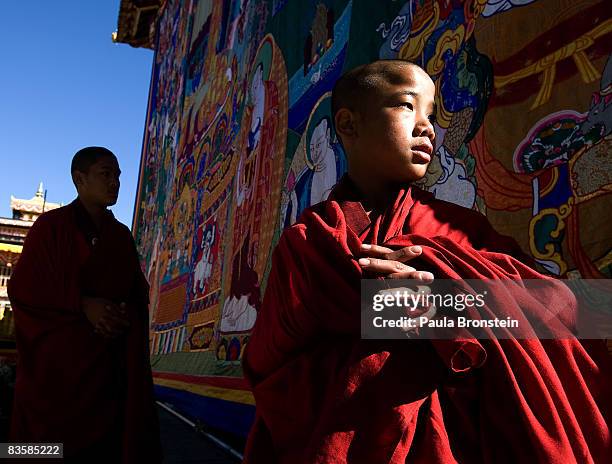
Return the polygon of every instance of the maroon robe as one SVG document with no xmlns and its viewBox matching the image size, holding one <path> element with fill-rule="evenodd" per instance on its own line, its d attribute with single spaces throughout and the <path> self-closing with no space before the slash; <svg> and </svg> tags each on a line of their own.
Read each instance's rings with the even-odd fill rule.
<svg viewBox="0 0 612 464">
<path fill-rule="evenodd" d="M 610 457 L 609 408 L 609 360 L 603 342 L 582 342 L 570 335 L 565 340 L 475 340 L 360 340 L 360 280 L 366 277 L 358 264 L 361 243 L 381 244 L 394 249 L 415 244 L 422 245 L 423 255 L 410 263 L 418 269 L 432 271 L 437 279 L 547 279 L 514 257 L 525 258 L 514 241 L 496 233 L 483 215 L 434 198 L 430 193 L 414 188 L 399 191 L 395 202 L 371 223 L 351 182 L 344 177 L 328 200 L 306 210 L 297 223 L 284 231 L 275 251 L 263 303 L 244 355 L 244 372 L 253 389 L 257 410 L 245 453 L 245 463 L 433 463 L 603 462 Z M 530 311 L 546 310 L 539 301 L 528 301 Z M 550 306 L 564 307 L 565 301 L 549 301 Z M 524 301 L 507 307 L 516 310 Z"/>
<path fill-rule="evenodd" d="M 137 252 L 130 231 L 109 212 L 98 231 L 81 203 L 76 200 L 71 204 L 41 215 L 32 227 L 25 241 L 23 252 L 11 278 L 8 291 L 14 309 L 18 358 L 15 397 L 10 439 L 14 442 L 62 442 L 66 456 L 78 454 L 90 448 L 115 446 L 122 448 L 123 462 L 161 462 L 158 421 L 153 399 L 148 336 L 148 285 L 141 271 Z M 83 312 L 80 302 L 82 296 L 106 298 L 116 303 L 127 302 L 130 325 L 125 334 L 108 340 L 97 334 Z"/>
</svg>

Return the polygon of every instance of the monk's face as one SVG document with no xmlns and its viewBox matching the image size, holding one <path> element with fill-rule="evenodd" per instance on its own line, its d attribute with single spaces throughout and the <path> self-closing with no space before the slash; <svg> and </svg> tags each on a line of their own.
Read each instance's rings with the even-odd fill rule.
<svg viewBox="0 0 612 464">
<path fill-rule="evenodd" d="M 433 126 L 435 86 L 430 77 L 419 68 L 410 66 L 401 66 L 396 68 L 389 80 L 381 79 L 376 88 L 367 95 L 356 115 L 355 134 L 351 141 L 349 167 L 352 161 L 357 164 L 359 169 L 371 176 L 377 176 L 379 182 L 401 183 L 414 181 L 423 177 L 433 154 L 435 132 Z"/>
<path fill-rule="evenodd" d="M 102 207 L 106 207 L 114 205 L 117 201 L 120 184 L 119 177 L 121 172 L 118 165 L 116 158 L 109 156 L 103 156 L 99 160 L 92 164 L 87 173 L 79 172 L 75 172 L 75 179 L 80 198 L 92 204 Z"/>
</svg>

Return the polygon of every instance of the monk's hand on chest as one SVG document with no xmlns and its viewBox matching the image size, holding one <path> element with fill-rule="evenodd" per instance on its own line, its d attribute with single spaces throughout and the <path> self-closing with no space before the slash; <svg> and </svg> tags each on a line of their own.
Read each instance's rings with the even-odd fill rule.
<svg viewBox="0 0 612 464">
<path fill-rule="evenodd" d="M 405 263 L 421 255 L 423 249 L 419 246 L 409 246 L 394 250 L 378 245 L 363 244 L 361 248 L 361 256 L 358 261 L 363 271 L 367 271 L 370 273 L 392 279 L 413 279 L 429 283 L 433 281 L 434 277 L 430 272 L 419 270 Z"/>
<path fill-rule="evenodd" d="M 89 297 L 83 297 L 81 301 L 83 311 L 89 321 L 93 325 L 94 332 L 106 338 L 114 338 L 124 334 L 130 324 L 128 318 L 126 304 L 122 303 L 118 305 L 111 301 L 103 298 Z"/>
</svg>

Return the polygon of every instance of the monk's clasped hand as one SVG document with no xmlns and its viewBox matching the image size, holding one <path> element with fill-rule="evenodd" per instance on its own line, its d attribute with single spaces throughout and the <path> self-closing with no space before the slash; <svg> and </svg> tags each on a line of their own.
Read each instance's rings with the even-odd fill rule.
<svg viewBox="0 0 612 464">
<path fill-rule="evenodd" d="M 104 326 L 104 335 L 110 338 L 114 338 L 122 334 L 130 325 L 127 317 L 126 306 L 125 302 L 118 305 L 109 305 L 105 314 L 100 321 Z"/>
<path fill-rule="evenodd" d="M 94 332 L 106 338 L 114 338 L 122 334 L 130 326 L 127 314 L 127 306 L 125 302 L 118 305 L 111 301 L 101 298 L 92 298 L 84 297 L 82 303 L 84 312 L 90 322 L 94 328 Z"/>
<path fill-rule="evenodd" d="M 421 255 L 423 249 L 419 246 L 409 246 L 394 250 L 378 245 L 363 244 L 361 248 L 362 256 L 358 261 L 363 270 L 383 275 L 384 277 L 392 279 L 414 279 L 428 283 L 433 281 L 434 277 L 432 273 L 424 271 L 420 271 L 404 263 Z"/>
</svg>

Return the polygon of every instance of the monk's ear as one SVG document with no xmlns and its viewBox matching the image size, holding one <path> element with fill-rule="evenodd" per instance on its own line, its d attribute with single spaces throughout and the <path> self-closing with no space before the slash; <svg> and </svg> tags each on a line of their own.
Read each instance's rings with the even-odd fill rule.
<svg viewBox="0 0 612 464">
<path fill-rule="evenodd" d="M 354 138 L 357 134 L 356 125 L 356 114 L 347 108 L 341 108 L 336 114 L 334 120 L 336 131 L 341 138 L 346 140 Z"/>
<path fill-rule="evenodd" d="M 71 173 L 73 182 L 78 191 L 82 186 L 84 181 L 83 176 L 84 178 L 84 173 L 81 172 L 77 170 L 76 170 Z"/>
</svg>

